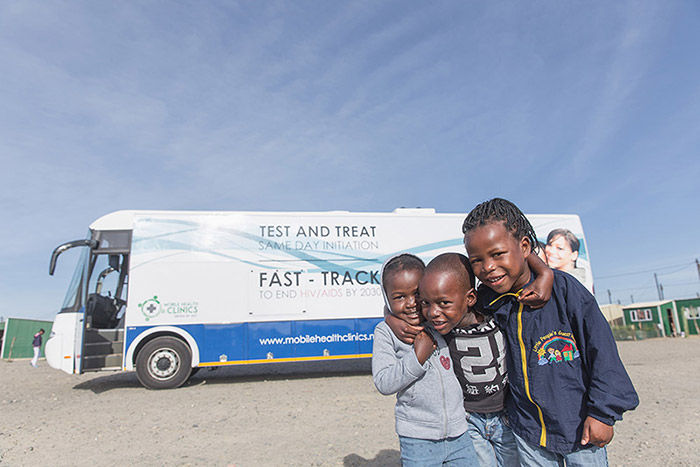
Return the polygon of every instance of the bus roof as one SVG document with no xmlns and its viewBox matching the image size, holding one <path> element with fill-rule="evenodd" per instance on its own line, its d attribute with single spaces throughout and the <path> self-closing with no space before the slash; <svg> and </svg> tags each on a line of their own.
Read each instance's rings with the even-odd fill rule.
<svg viewBox="0 0 700 467">
<path fill-rule="evenodd" d="M 452 216 L 459 215 L 464 217 L 467 213 L 437 213 L 434 208 L 398 208 L 391 212 L 352 212 L 343 210 L 327 211 L 189 211 L 167 210 L 120 210 L 105 215 L 97 219 L 90 225 L 90 229 L 99 231 L 120 230 L 133 230 L 134 216 L 141 215 L 163 216 L 172 215 L 182 216 L 187 215 L 197 216 L 206 215 L 223 215 L 240 214 L 251 215 L 310 216 L 338 215 L 359 216 L 374 216 L 385 215 L 408 216 Z M 534 215 L 526 214 L 530 218 L 555 216 L 559 218 L 573 217 L 578 218 L 576 214 L 546 214 Z"/>
<path fill-rule="evenodd" d="M 135 215 L 150 215 L 157 216 L 176 215 L 180 216 L 185 215 L 229 215 L 235 213 L 250 215 L 282 215 L 286 216 L 295 215 L 313 216 L 318 215 L 384 215 L 392 213 L 374 212 L 352 212 L 344 210 L 324 211 L 213 211 L 189 211 L 167 210 L 120 210 L 105 215 L 97 219 L 90 225 L 90 229 L 102 231 L 109 230 L 129 230 L 133 228 Z M 397 208 L 393 212 L 393 214 L 402 215 L 433 215 L 437 213 L 434 208 Z"/>
</svg>

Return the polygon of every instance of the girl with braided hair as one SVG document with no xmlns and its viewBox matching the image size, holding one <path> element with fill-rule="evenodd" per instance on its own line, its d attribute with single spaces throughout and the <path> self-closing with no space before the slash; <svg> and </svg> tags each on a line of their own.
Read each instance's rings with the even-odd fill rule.
<svg viewBox="0 0 700 467">
<path fill-rule="evenodd" d="M 511 202 L 499 197 L 476 206 L 464 221 L 465 246 L 475 275 L 482 283 L 477 292 L 485 312 L 493 315 L 502 331 L 506 334 L 508 378 L 511 396 L 507 403 L 508 420 L 515 435 L 521 462 L 525 465 L 607 465 L 606 446 L 613 438 L 613 425 L 625 411 L 634 409 L 638 404 L 638 397 L 621 361 L 609 326 L 589 291 L 571 275 L 555 270 L 552 297 L 540 310 L 534 310 L 521 302 L 520 295 L 533 277 L 526 262 L 537 244 L 534 230 L 524 214 Z M 547 352 L 562 355 L 556 359 L 546 359 Z"/>
<path fill-rule="evenodd" d="M 523 245 L 522 252 L 524 265 L 518 271 L 522 276 L 518 278 L 521 290 L 529 284 L 531 275 L 528 266 L 528 262 L 542 262 L 533 259 L 531 254 L 539 244 L 534 229 L 523 213 L 511 202 L 501 198 L 496 198 L 478 205 L 469 213 L 463 224 L 462 230 L 465 235 L 465 245 L 468 251 L 467 240 L 468 234 L 479 228 L 498 223 L 512 237 L 527 242 Z M 506 292 L 501 281 L 505 281 L 505 285 L 511 286 L 512 279 L 503 274 L 495 276 L 491 275 L 485 280 L 477 275 L 478 279 L 491 289 Z M 489 231 L 490 235 L 489 240 L 493 240 L 496 232 Z M 503 256 L 507 255 L 507 251 L 502 251 L 497 254 Z M 522 302 L 526 299 L 519 294 L 518 300 Z M 470 261 L 474 267 L 471 255 Z"/>
</svg>

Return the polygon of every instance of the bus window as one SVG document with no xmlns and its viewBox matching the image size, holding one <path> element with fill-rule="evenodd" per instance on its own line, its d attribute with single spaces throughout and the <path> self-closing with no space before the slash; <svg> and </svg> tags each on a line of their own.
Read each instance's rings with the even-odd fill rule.
<svg viewBox="0 0 700 467">
<path fill-rule="evenodd" d="M 88 287 L 88 302 L 87 311 L 88 327 L 104 329 L 117 327 L 119 319 L 119 313 L 126 301 L 121 297 L 126 297 L 125 281 L 126 275 L 125 256 L 110 254 L 95 255 Z"/>
<path fill-rule="evenodd" d="M 60 311 L 69 311 L 74 312 L 80 309 L 82 306 L 83 292 L 82 294 L 85 273 L 89 249 L 87 248 L 83 248 L 78 261 L 65 298 Z"/>
</svg>

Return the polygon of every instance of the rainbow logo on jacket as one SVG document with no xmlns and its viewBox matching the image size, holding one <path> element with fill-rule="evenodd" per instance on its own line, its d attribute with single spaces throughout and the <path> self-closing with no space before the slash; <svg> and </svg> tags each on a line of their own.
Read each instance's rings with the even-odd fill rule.
<svg viewBox="0 0 700 467">
<path fill-rule="evenodd" d="M 571 333 L 559 330 L 560 331 L 553 331 L 539 338 L 537 343 L 533 349 L 538 355 L 538 363 L 540 366 L 559 363 L 573 360 L 580 357 L 576 342 Z"/>
</svg>

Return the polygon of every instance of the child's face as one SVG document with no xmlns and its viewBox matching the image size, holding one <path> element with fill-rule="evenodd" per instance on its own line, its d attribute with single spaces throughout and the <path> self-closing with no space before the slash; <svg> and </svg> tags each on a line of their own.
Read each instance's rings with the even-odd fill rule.
<svg viewBox="0 0 700 467">
<path fill-rule="evenodd" d="M 466 327 L 477 322 L 475 315 L 469 310 L 476 303 L 476 294 L 473 286 L 466 291 L 455 274 L 434 271 L 425 274 L 420 284 L 420 295 L 422 311 L 424 316 L 440 334 L 445 335 L 456 327 Z"/>
<path fill-rule="evenodd" d="M 415 270 L 403 270 L 395 272 L 388 277 L 385 284 L 387 297 L 390 305 L 390 310 L 392 314 L 412 325 L 417 325 L 421 323 L 423 319 L 420 311 L 420 307 L 418 301 L 418 286 L 422 275 L 421 271 Z"/>
<path fill-rule="evenodd" d="M 465 235 L 465 244 L 469 259 L 475 275 L 485 284 L 498 293 L 516 292 L 527 284 L 530 278 L 530 271 L 526 260 L 531 251 L 530 242 L 525 236 L 518 241 L 505 227 L 502 222 L 494 222 L 478 227 Z"/>
</svg>

